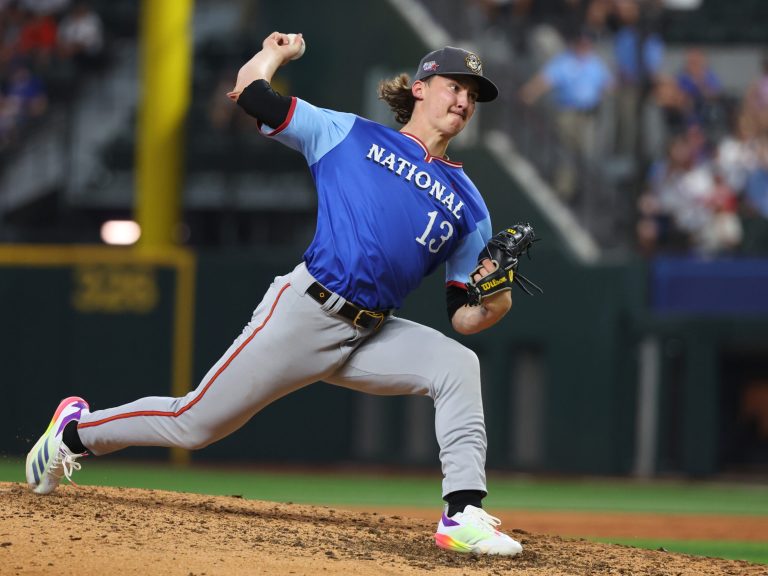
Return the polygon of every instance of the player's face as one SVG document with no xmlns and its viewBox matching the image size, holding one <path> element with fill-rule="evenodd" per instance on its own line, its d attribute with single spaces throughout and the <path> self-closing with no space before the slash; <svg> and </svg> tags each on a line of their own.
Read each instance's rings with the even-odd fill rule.
<svg viewBox="0 0 768 576">
<path fill-rule="evenodd" d="M 478 94 L 478 85 L 471 77 L 458 76 L 454 77 L 446 76 L 432 76 L 425 90 L 424 97 L 425 111 L 429 116 L 432 123 L 448 136 L 455 136 L 466 126 L 474 113 Z"/>
</svg>

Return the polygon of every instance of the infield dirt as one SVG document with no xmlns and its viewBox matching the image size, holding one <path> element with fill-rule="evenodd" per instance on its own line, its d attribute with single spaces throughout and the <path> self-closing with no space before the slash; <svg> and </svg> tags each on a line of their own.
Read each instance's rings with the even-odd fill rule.
<svg viewBox="0 0 768 576">
<path fill-rule="evenodd" d="M 235 496 L 213 496 L 134 489 L 62 486 L 52 495 L 39 497 L 17 483 L 0 483 L 0 575 L 131 575 L 196 576 L 262 574 L 289 575 L 388 575 L 393 574 L 500 575 L 646 575 L 651 576 L 768 575 L 768 566 L 611 545 L 533 533 L 517 528 L 513 519 L 504 528 L 526 547 L 522 555 L 514 558 L 482 557 L 456 554 L 435 548 L 432 539 L 434 522 L 397 514 L 339 510 L 330 508 L 246 500 Z"/>
</svg>

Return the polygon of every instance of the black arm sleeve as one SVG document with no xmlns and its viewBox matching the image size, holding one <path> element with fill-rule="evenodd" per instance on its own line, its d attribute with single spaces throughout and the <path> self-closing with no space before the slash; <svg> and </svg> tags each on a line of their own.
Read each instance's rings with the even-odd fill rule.
<svg viewBox="0 0 768 576">
<path fill-rule="evenodd" d="M 451 321 L 453 316 L 458 309 L 469 302 L 468 295 L 466 290 L 457 286 L 448 284 L 446 288 L 446 297 L 447 309 L 449 321 Z"/>
<path fill-rule="evenodd" d="M 286 120 L 292 101 L 291 97 L 283 96 L 273 90 L 270 83 L 262 79 L 253 82 L 242 91 L 237 101 L 238 105 L 247 113 L 269 127 L 277 128 Z"/>
</svg>

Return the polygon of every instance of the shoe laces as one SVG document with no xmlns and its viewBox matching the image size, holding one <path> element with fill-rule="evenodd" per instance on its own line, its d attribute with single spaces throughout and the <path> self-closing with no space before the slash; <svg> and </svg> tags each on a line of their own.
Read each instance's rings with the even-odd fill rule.
<svg viewBox="0 0 768 576">
<path fill-rule="evenodd" d="M 74 471 L 79 471 L 81 468 L 81 464 L 76 460 L 84 454 L 73 454 L 66 446 L 62 445 L 53 459 L 51 463 L 51 472 L 60 479 L 63 475 L 74 487 L 78 485 L 72 481 L 71 476 Z"/>
<path fill-rule="evenodd" d="M 487 531 L 494 532 L 501 523 L 500 519 L 489 514 L 483 509 L 468 505 L 462 513 L 461 520 L 466 522 L 476 527 Z"/>
</svg>

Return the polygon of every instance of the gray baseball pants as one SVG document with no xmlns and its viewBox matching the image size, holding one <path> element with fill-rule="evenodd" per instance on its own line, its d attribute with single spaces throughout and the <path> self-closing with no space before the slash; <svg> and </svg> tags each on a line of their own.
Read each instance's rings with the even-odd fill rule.
<svg viewBox="0 0 768 576">
<path fill-rule="evenodd" d="M 435 426 L 444 478 L 443 495 L 459 490 L 486 490 L 485 471 L 486 438 L 481 394 L 479 361 L 474 352 L 431 328 L 397 317 L 389 317 L 378 330 L 362 330 L 334 313 L 346 302 L 339 296 L 332 297 L 322 306 L 305 292 L 314 281 L 303 262 L 290 273 L 275 279 L 243 331 L 195 389 L 182 398 L 146 397 L 122 406 L 93 412 L 83 417 L 77 429 L 83 443 L 94 455 L 102 455 L 130 446 L 157 446 L 196 449 L 202 448 L 234 432 L 264 407 L 281 397 L 319 380 L 343 387 L 378 395 L 424 394 L 433 399 L 436 411 Z"/>
</svg>

